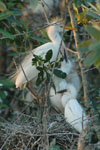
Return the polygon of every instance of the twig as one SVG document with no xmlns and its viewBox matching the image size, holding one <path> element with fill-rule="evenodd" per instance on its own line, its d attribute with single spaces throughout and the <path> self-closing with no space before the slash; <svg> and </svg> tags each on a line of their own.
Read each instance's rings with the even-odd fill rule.
<svg viewBox="0 0 100 150">
<path fill-rule="evenodd" d="M 65 49 L 69 52 L 77 55 L 78 52 L 72 50 L 68 48 Z"/>
<path fill-rule="evenodd" d="M 25 77 L 27 82 L 28 82 L 28 79 L 25 72 L 21 63 L 19 63 L 20 66 Z M 18 52 L 19 57 L 20 59 L 20 56 Z"/>
<path fill-rule="evenodd" d="M 38 97 L 34 91 L 32 90 L 31 89 L 28 84 L 26 84 L 26 88 L 27 90 L 32 96 L 36 101 L 37 103 L 41 104 L 42 102 Z"/>
<path fill-rule="evenodd" d="M 59 22 L 57 22 L 55 23 L 53 23 L 49 25 L 48 24 L 43 26 L 31 31 L 22 33 L 15 34 L 11 35 L 15 37 L 19 36 L 23 36 L 27 34 L 29 34 L 40 31 L 42 29 L 49 27 L 50 25 L 54 25 L 55 24 Z M 7 39 L 9 38 L 7 37 L 1 37 L 0 40 Z"/>
<path fill-rule="evenodd" d="M 49 21 L 47 16 L 46 11 L 44 7 L 44 3 L 41 1 L 40 1 L 43 11 L 45 17 L 48 24 L 49 26 Z"/>
<path fill-rule="evenodd" d="M 42 141 L 44 146 L 43 146 L 45 150 L 48 150 L 49 148 L 49 138 L 47 134 L 47 127 L 48 113 L 48 98 L 47 94 L 46 90 L 47 92 L 46 83 L 45 85 L 44 98 L 45 99 L 44 103 L 45 101 L 44 105 L 43 118 L 42 117 L 43 123 L 43 130 L 44 136 L 43 141 Z M 46 10 L 45 10 L 43 2 L 42 1 L 40 2 L 43 10 L 44 15 L 46 19 L 48 25 L 49 25 L 49 21 L 46 13 Z"/>
<path fill-rule="evenodd" d="M 73 33 L 75 41 L 75 46 L 77 51 L 77 55 L 80 68 L 82 80 L 83 89 L 84 93 L 84 97 L 85 103 L 87 100 L 87 91 L 86 87 L 84 74 L 83 70 L 83 66 L 81 62 L 81 58 L 80 53 L 78 50 L 78 44 L 77 35 L 75 30 L 73 30 Z M 71 9 L 69 4 L 68 6 L 68 10 L 71 22 L 72 26 L 72 28 L 76 28 L 75 27 L 72 14 Z"/>
<path fill-rule="evenodd" d="M 75 45 L 77 52 L 78 63 L 79 63 L 81 75 L 82 80 L 82 84 L 84 93 L 84 101 L 87 102 L 87 92 L 85 83 L 85 79 L 83 70 L 83 66 L 81 62 L 81 59 L 80 52 L 78 52 L 78 42 L 77 35 L 75 30 L 73 30 L 74 39 L 75 41 Z M 79 140 L 78 138 L 78 143 L 77 150 L 83 150 L 84 148 L 84 139 L 86 131 L 83 130 L 80 135 Z M 72 28 L 76 28 L 75 27 L 73 19 L 73 16 L 71 10 L 70 5 L 68 5 L 68 10 L 71 22 Z"/>
<path fill-rule="evenodd" d="M 18 70 L 18 66 L 14 58 L 13 57 L 13 61 L 16 68 L 16 70 Z"/>
<path fill-rule="evenodd" d="M 60 50 L 61 49 L 62 43 L 63 42 L 64 31 L 65 31 L 66 15 L 65 15 L 64 25 L 63 26 L 62 38 L 61 38 L 60 46 L 59 46 L 58 52 L 55 63 L 54 62 L 53 69 L 52 69 L 51 76 L 50 76 L 50 81 L 48 86 L 48 94 L 47 94 L 49 99 L 49 91 L 50 91 L 50 87 L 51 87 L 51 81 L 52 81 L 53 72 L 54 72 L 55 66 L 56 65 L 56 61 L 57 61 L 58 57 L 59 56 Z M 65 0 L 64 1 L 65 2 Z M 65 14 L 66 14 L 66 13 Z M 64 48 L 65 48 L 65 47 Z"/>
<path fill-rule="evenodd" d="M 83 130 L 79 137 L 78 141 L 77 150 L 84 150 L 84 130 Z"/>
</svg>

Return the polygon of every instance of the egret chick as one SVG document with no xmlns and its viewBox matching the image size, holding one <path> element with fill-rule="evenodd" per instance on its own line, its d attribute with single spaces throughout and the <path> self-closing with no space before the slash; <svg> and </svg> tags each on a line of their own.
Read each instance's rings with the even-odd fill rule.
<svg viewBox="0 0 100 150">
<path fill-rule="evenodd" d="M 71 124 L 77 131 L 81 133 L 83 129 L 85 129 L 87 125 L 88 121 L 87 117 L 86 116 L 85 112 L 82 107 L 74 97 L 73 99 L 69 99 L 65 105 L 64 115 L 67 122 Z M 65 96 L 64 98 L 66 98 Z"/>
<path fill-rule="evenodd" d="M 65 120 L 74 127 L 77 131 L 81 133 L 83 129 L 85 129 L 88 122 L 88 119 L 87 118 L 84 110 L 77 100 L 76 98 L 77 96 L 77 89 L 71 84 L 69 84 L 65 81 L 67 80 L 61 79 L 63 80 L 59 82 L 59 81 L 56 77 L 56 79 L 58 82 L 59 83 L 55 82 L 58 84 L 55 85 L 58 91 L 58 92 L 55 93 L 53 89 L 54 88 L 51 88 L 50 93 L 51 97 L 50 98 L 52 104 L 56 109 L 57 110 L 63 113 L 64 113 Z M 61 89 L 63 90 L 59 92 L 59 89 Z"/>
<path fill-rule="evenodd" d="M 66 99 L 67 100 L 70 98 L 68 97 L 72 98 L 76 98 L 77 94 L 77 90 L 76 92 L 75 88 L 74 88 L 73 92 L 71 88 L 74 86 L 69 85 L 66 81 L 65 79 L 62 79 L 54 75 L 53 78 L 52 78 L 56 88 L 56 94 L 55 91 L 53 88 L 51 88 L 50 93 L 50 97 L 51 103 L 53 106 L 54 107 L 59 111 L 63 113 L 64 113 L 64 108 L 65 106 L 63 101 L 62 103 L 62 97 L 66 94 L 67 94 Z M 70 73 L 72 69 L 72 64 L 70 60 L 67 60 L 67 63 L 64 59 L 62 63 L 61 61 L 61 67 L 58 69 L 66 73 L 67 75 L 67 77 Z"/>
<path fill-rule="evenodd" d="M 87 121 L 88 123 L 86 115 L 83 109 L 76 99 L 77 97 L 78 92 L 76 87 L 71 83 L 69 83 L 64 79 L 59 78 L 55 76 L 54 75 L 53 79 L 56 89 L 56 94 L 53 88 L 51 88 L 50 93 L 50 97 L 51 95 L 50 99 L 53 106 L 54 107 L 59 111 L 65 114 L 64 115 L 64 116 L 67 122 L 71 124 L 78 132 L 82 132 L 82 131 L 85 127 L 86 129 Z M 67 63 L 66 61 L 63 61 L 61 64 L 61 68 L 59 69 L 63 71 L 66 72 L 67 76 L 69 76 L 71 71 L 72 71 L 72 65 L 70 61 L 68 59 Z"/>
</svg>

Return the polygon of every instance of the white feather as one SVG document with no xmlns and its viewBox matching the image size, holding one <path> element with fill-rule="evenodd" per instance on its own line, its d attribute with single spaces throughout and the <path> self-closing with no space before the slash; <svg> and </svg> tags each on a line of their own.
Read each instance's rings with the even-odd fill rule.
<svg viewBox="0 0 100 150">
<path fill-rule="evenodd" d="M 77 94 L 77 92 L 74 86 L 70 84 L 67 83 L 65 79 L 58 78 L 57 76 L 53 76 L 53 81 L 56 87 L 56 92 L 56 94 L 53 88 L 51 88 L 50 92 L 50 96 L 51 102 L 53 106 L 54 107 L 62 112 L 64 112 L 64 109 L 66 101 L 67 101 L 71 98 L 76 98 Z M 72 66 L 71 62 L 70 61 L 69 59 L 68 62 L 67 61 L 66 63 L 64 59 L 62 63 L 61 61 L 61 67 L 58 69 L 64 72 L 68 75 L 70 73 Z M 58 92 L 62 90 L 67 90 L 67 92 L 61 93 L 57 93 Z"/>
<path fill-rule="evenodd" d="M 34 79 L 36 76 L 37 78 L 38 72 L 38 71 L 35 66 L 32 66 L 32 64 L 33 52 L 35 55 L 39 55 L 43 57 L 44 58 L 47 52 L 51 49 L 52 49 L 53 53 L 52 59 L 49 61 L 55 61 L 57 57 L 58 51 L 60 46 L 61 40 L 61 36 L 60 38 L 59 32 L 63 31 L 63 30 L 60 26 L 56 24 L 57 25 L 52 25 L 47 28 L 47 31 L 48 35 L 52 42 L 49 42 L 37 48 L 32 50 L 30 53 L 24 60 L 21 64 L 22 68 L 20 66 L 15 75 L 15 76 L 16 88 L 19 87 L 20 87 L 28 81 L 26 80 L 30 81 Z M 22 71 L 24 70 L 24 72 Z M 27 80 L 26 78 L 27 76 Z M 22 69 L 23 67 L 23 70 Z"/>
<path fill-rule="evenodd" d="M 66 103 L 64 115 L 67 122 L 69 122 L 78 132 L 82 132 L 82 130 L 86 128 L 88 121 L 85 113 L 83 109 L 76 99 L 74 98 L 72 99 L 71 99 Z"/>
<path fill-rule="evenodd" d="M 73 68 L 72 64 L 68 59 L 68 62 L 63 61 L 61 64 L 61 66 L 60 70 L 61 70 L 67 73 L 67 77 L 71 75 L 72 78 L 67 82 L 68 78 L 67 80 L 59 78 L 55 76 L 53 78 L 54 84 L 55 82 L 56 90 L 58 91 L 62 90 L 66 90 L 66 92 L 60 93 L 55 93 L 53 88 L 51 88 L 50 93 L 51 97 L 50 97 L 52 105 L 58 110 L 60 110 L 62 113 L 64 110 L 64 116 L 67 122 L 69 122 L 78 132 L 82 132 L 83 129 L 85 129 L 87 124 L 88 120 L 84 111 L 82 107 L 78 102 L 76 99 L 77 98 L 78 90 L 79 86 L 80 88 L 80 81 L 78 76 L 76 72 L 72 71 Z M 77 81 L 78 87 L 76 84 Z M 77 87 L 77 88 L 75 87 L 76 85 Z M 76 81 L 74 80 L 77 79 Z M 72 75 L 71 73 L 72 72 Z"/>
<path fill-rule="evenodd" d="M 77 72 L 74 71 L 74 68 L 72 68 L 66 79 L 67 82 L 73 84 L 77 91 L 78 92 L 79 91 L 81 86 L 80 81 L 80 79 L 77 73 Z M 74 67 L 74 66 L 73 65 L 73 67 Z"/>
<path fill-rule="evenodd" d="M 66 104 L 70 99 L 78 97 L 77 96 L 77 91 L 75 87 L 71 84 L 67 84 L 66 90 L 68 91 L 63 93 L 65 94 L 62 95 L 61 101 L 64 108 L 65 108 Z"/>
<path fill-rule="evenodd" d="M 61 99 L 62 95 L 59 93 L 56 94 L 53 88 L 51 88 L 50 93 L 50 100 L 53 107 L 58 111 L 64 113 L 64 108 L 62 104 Z"/>
</svg>

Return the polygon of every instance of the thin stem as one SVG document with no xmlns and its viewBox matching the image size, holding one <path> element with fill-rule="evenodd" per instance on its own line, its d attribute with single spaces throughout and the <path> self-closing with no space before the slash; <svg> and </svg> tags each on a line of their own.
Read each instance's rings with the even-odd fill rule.
<svg viewBox="0 0 100 150">
<path fill-rule="evenodd" d="M 42 117 L 43 121 L 43 128 L 44 138 L 43 139 L 44 149 L 47 150 L 49 149 L 49 138 L 47 134 L 47 127 L 48 113 L 48 98 L 47 94 L 46 90 L 47 92 L 47 87 L 45 83 L 44 99 L 45 99 L 44 104 L 43 119 Z M 45 7 L 44 6 L 44 2 L 43 4 L 42 0 L 41 1 L 41 3 L 40 1 L 43 11 L 44 15 L 46 19 L 48 26 L 50 24 L 48 18 L 47 14 L 46 13 Z"/>
<path fill-rule="evenodd" d="M 44 7 L 44 3 L 42 1 L 40 2 L 43 10 L 44 15 L 48 24 L 49 24 L 49 21 L 47 16 L 46 11 Z"/>
<path fill-rule="evenodd" d="M 41 101 L 33 90 L 31 90 L 31 89 L 27 83 L 26 88 L 27 90 L 32 96 L 36 101 L 37 103 L 41 104 Z"/>
<path fill-rule="evenodd" d="M 78 62 L 80 67 L 82 82 L 84 94 L 84 100 L 87 101 L 87 91 L 85 82 L 85 78 L 83 68 L 83 64 L 82 66 L 80 52 L 78 50 L 78 44 L 77 35 L 75 30 L 73 30 L 74 39 L 75 41 L 75 45 L 77 52 Z M 76 28 L 75 27 L 72 14 L 71 9 L 69 4 L 68 6 L 68 10 L 71 22 L 72 28 Z"/>
</svg>

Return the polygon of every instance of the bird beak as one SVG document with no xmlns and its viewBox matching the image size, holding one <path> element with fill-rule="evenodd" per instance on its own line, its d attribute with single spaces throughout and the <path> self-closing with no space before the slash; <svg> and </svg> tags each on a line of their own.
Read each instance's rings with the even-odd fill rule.
<svg viewBox="0 0 100 150">
<path fill-rule="evenodd" d="M 67 63 L 68 61 L 68 60 L 65 49 L 64 50 L 64 58 Z"/>
<path fill-rule="evenodd" d="M 74 31 L 72 30 L 76 31 L 76 29 L 72 27 L 66 26 L 63 28 L 68 31 L 69 30 Z"/>
</svg>

